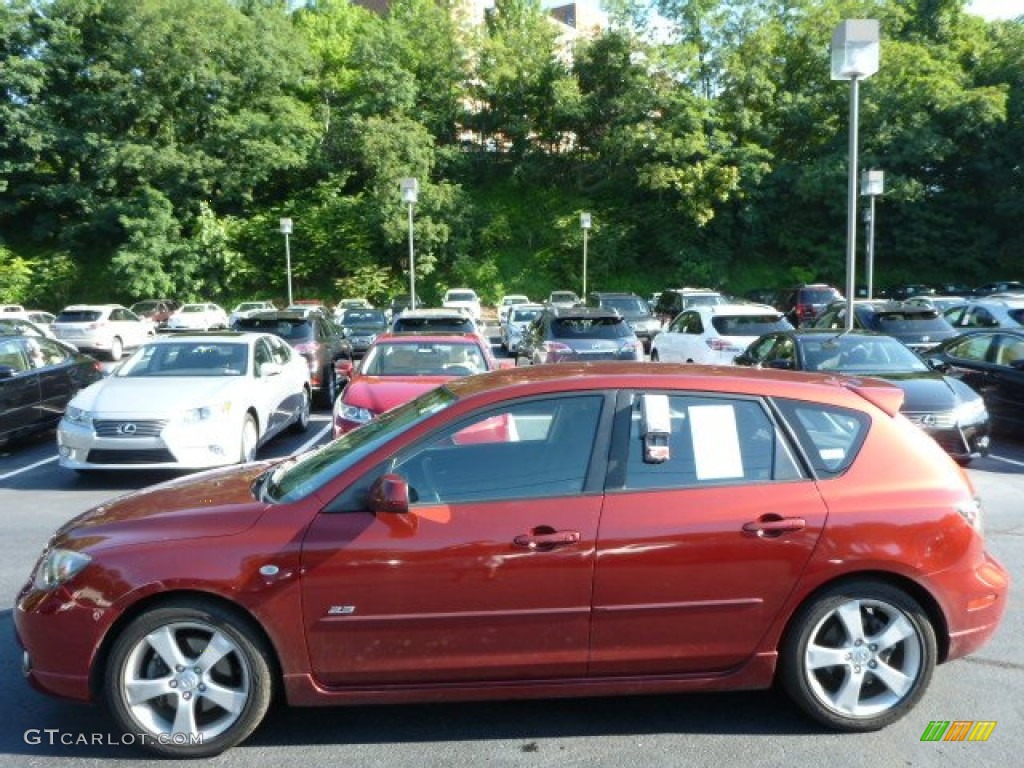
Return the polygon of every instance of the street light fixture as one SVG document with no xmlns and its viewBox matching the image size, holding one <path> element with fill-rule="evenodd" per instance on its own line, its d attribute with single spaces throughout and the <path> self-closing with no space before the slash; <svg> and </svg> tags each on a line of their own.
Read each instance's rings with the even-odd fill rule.
<svg viewBox="0 0 1024 768">
<path fill-rule="evenodd" d="M 855 267 L 857 215 L 858 119 L 859 81 L 865 79 L 878 71 L 880 55 L 880 35 L 878 19 L 856 19 L 841 22 L 834 31 L 831 44 L 831 80 L 850 80 L 848 204 L 846 281 L 847 310 L 846 331 L 853 329 L 853 303 L 855 292 Z"/>
<path fill-rule="evenodd" d="M 416 203 L 418 198 L 418 179 L 411 177 L 401 179 L 400 185 L 402 197 L 402 201 L 408 204 L 408 234 L 409 256 L 410 290 L 410 309 L 416 309 L 415 274 L 413 224 L 413 207 Z"/>
<path fill-rule="evenodd" d="M 290 255 L 289 236 L 293 230 L 293 223 L 291 218 L 280 218 L 279 223 L 280 232 L 284 235 L 285 240 L 287 284 L 288 306 L 293 305 L 292 280 L 291 260 Z"/>
<path fill-rule="evenodd" d="M 884 193 L 884 173 L 880 170 L 864 170 L 861 175 L 861 195 L 869 197 L 870 208 L 865 210 L 865 219 L 868 224 L 868 228 L 866 256 L 866 268 L 867 298 L 873 298 L 874 237 L 875 233 L 875 198 Z"/>
<path fill-rule="evenodd" d="M 591 227 L 591 214 L 587 212 L 580 213 L 580 225 L 583 231 L 583 269 L 582 292 L 582 300 L 586 302 L 587 292 L 587 251 L 588 233 Z"/>
</svg>

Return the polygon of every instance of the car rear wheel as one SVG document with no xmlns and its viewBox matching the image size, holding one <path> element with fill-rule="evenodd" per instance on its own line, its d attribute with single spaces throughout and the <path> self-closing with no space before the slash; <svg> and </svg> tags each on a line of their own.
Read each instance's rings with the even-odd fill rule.
<svg viewBox="0 0 1024 768">
<path fill-rule="evenodd" d="M 239 461 L 243 463 L 250 462 L 254 459 L 259 438 L 258 426 L 255 419 L 251 414 L 247 414 L 242 428 L 240 446 L 240 452 Z"/>
<path fill-rule="evenodd" d="M 168 757 L 195 758 L 215 755 L 241 742 L 259 725 L 269 706 L 273 689 L 271 655 L 259 634 L 228 610 L 216 604 L 199 601 L 183 601 L 178 604 L 156 608 L 140 615 L 125 628 L 112 645 L 104 680 L 104 699 L 121 729 L 151 751 Z"/>
<path fill-rule="evenodd" d="M 111 342 L 111 345 L 109 353 L 109 357 L 111 361 L 116 362 L 122 358 L 123 354 L 123 341 L 118 337 L 114 337 Z"/>
<path fill-rule="evenodd" d="M 784 688 L 799 706 L 813 718 L 834 729 L 851 732 L 872 731 L 885 727 L 906 714 L 923 695 L 930 681 L 937 657 L 934 629 L 921 606 L 903 591 L 885 584 L 868 581 L 856 581 L 836 586 L 813 599 L 798 612 L 782 646 L 780 680 Z"/>
</svg>

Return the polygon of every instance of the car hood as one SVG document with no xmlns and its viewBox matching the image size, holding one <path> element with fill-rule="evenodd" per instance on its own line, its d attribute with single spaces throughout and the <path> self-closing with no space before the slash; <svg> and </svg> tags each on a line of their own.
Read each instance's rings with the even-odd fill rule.
<svg viewBox="0 0 1024 768">
<path fill-rule="evenodd" d="M 345 404 L 365 408 L 375 413 L 380 413 L 412 400 L 418 396 L 457 377 L 445 376 L 388 376 L 384 377 L 366 376 L 353 380 L 345 390 L 342 399 Z"/>
<path fill-rule="evenodd" d="M 130 414 L 137 418 L 147 415 L 157 418 L 169 418 L 191 408 L 208 405 L 228 396 L 246 378 L 242 377 L 206 377 L 122 378 L 111 376 L 96 383 L 78 393 L 72 402 L 75 406 L 99 416 L 113 414 Z"/>
<path fill-rule="evenodd" d="M 69 521 L 55 535 L 51 545 L 90 551 L 131 544 L 226 536 L 237 534 L 253 526 L 271 505 L 253 498 L 252 486 L 257 477 L 270 466 L 272 462 L 262 462 L 212 470 L 176 479 L 125 495 L 100 505 Z"/>
<path fill-rule="evenodd" d="M 905 398 L 901 410 L 905 412 L 934 412 L 951 410 L 963 402 L 978 396 L 969 389 L 935 371 L 923 371 L 898 374 L 870 374 L 891 382 L 905 391 Z"/>
</svg>

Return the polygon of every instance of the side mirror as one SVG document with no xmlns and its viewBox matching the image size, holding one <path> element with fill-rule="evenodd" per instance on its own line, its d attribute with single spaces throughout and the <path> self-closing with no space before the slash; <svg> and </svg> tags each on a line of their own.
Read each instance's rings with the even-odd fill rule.
<svg viewBox="0 0 1024 768">
<path fill-rule="evenodd" d="M 946 362 L 939 358 L 930 357 L 925 359 L 925 363 L 931 368 L 942 373 L 946 373 L 950 367 Z"/>
<path fill-rule="evenodd" d="M 351 378 L 354 367 L 353 361 L 349 359 L 340 359 L 334 362 L 334 366 L 337 376 L 347 379 Z"/>
<path fill-rule="evenodd" d="M 385 474 L 375 480 L 369 490 L 368 502 L 370 510 L 375 513 L 408 514 L 409 510 L 409 486 L 401 476 L 396 474 Z"/>
</svg>

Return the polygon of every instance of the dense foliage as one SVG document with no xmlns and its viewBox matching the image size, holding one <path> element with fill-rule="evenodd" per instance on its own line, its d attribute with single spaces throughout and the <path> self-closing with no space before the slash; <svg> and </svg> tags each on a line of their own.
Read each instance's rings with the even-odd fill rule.
<svg viewBox="0 0 1024 768">
<path fill-rule="evenodd" d="M 450 285 L 469 285 L 491 301 L 507 290 L 543 297 L 551 288 L 580 288 L 582 277 L 580 211 L 590 211 L 587 287 L 648 292 L 670 285 L 710 284 L 738 291 L 816 278 L 844 284 L 849 87 L 829 79 L 828 48 L 833 28 L 845 18 L 878 18 L 883 32 L 881 71 L 861 86 L 861 165 L 885 170 L 887 191 L 877 204 L 876 283 L 1019 278 L 1024 242 L 1024 20 L 990 23 L 965 12 L 966 0 L 662 0 L 653 6 L 633 0 L 606 0 L 614 22 L 602 34 L 566 46 L 537 0 L 498 0 L 484 23 L 474 23 L 458 0 L 396 0 L 384 16 L 341 0 L 4 0 L 0 4 L 0 301 L 55 308 L 74 300 L 130 301 L 155 295 L 232 301 L 286 295 L 281 216 L 295 220 L 291 246 L 295 295 L 329 299 L 362 294 L 380 302 L 408 284 L 408 210 L 398 191 L 401 177 L 419 178 L 414 230 L 418 292 L 433 301 Z"/>
</svg>

